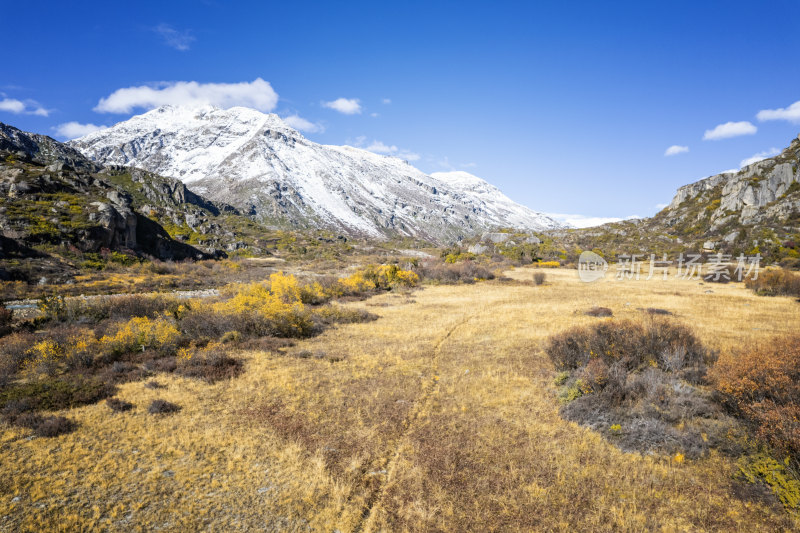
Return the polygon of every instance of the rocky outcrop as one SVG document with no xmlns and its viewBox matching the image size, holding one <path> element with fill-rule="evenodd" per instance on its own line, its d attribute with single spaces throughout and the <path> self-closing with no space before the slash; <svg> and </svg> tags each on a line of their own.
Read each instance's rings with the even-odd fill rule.
<svg viewBox="0 0 800 533">
<path fill-rule="evenodd" d="M 0 123 L 0 151 L 14 159 L 31 162 L 39 165 L 48 167 L 47 170 L 53 172 L 73 170 L 88 172 L 98 172 L 102 167 L 86 158 L 77 150 L 65 144 L 59 142 L 47 136 L 24 132 L 12 126 Z"/>
<path fill-rule="evenodd" d="M 786 216 L 800 208 L 799 199 L 788 198 L 788 193 L 800 188 L 800 167 L 797 162 L 800 157 L 800 136 L 778 156 L 760 161 L 743 168 L 738 172 L 721 174 L 681 187 L 666 210 L 678 210 L 681 206 L 701 198 L 704 194 L 708 194 L 711 228 L 720 227 L 734 220 L 740 224 L 756 224 L 768 218 Z"/>
<path fill-rule="evenodd" d="M 753 163 L 735 172 L 721 174 L 681 187 L 669 205 L 651 218 L 614 222 L 597 227 L 549 233 L 566 249 L 589 250 L 599 248 L 610 257 L 620 254 L 666 254 L 676 258 L 680 253 L 701 251 L 709 253 L 760 255 L 765 262 L 779 263 L 792 268 L 800 268 L 800 169 L 800 136 L 777 156 Z"/>
<path fill-rule="evenodd" d="M 176 241 L 157 223 L 137 211 L 132 194 L 110 180 L 109 172 L 87 160 L 77 151 L 45 136 L 29 134 L 0 122 L 0 235 L 6 239 L 5 250 L 33 250 L 37 246 L 54 246 L 78 252 L 98 252 L 105 249 L 149 255 L 162 259 L 204 258 L 210 255 L 189 245 Z M 198 205 L 209 204 L 179 183 L 161 190 L 176 202 L 194 201 Z"/>
</svg>

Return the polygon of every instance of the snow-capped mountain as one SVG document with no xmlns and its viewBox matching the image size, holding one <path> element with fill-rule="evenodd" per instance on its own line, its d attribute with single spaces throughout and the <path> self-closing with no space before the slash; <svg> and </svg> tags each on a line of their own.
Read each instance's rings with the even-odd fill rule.
<svg viewBox="0 0 800 533">
<path fill-rule="evenodd" d="M 497 227 L 543 230 L 562 226 L 557 221 L 517 204 L 485 181 L 466 173 L 439 173 L 428 175 L 402 160 L 347 146 L 321 145 L 308 140 L 276 116 L 241 107 L 232 108 L 164 106 L 69 143 L 94 161 L 102 164 L 137 167 L 181 180 L 206 197 L 246 209 L 252 214 L 277 225 L 326 228 L 345 233 L 374 237 L 409 236 L 444 243 Z"/>
</svg>

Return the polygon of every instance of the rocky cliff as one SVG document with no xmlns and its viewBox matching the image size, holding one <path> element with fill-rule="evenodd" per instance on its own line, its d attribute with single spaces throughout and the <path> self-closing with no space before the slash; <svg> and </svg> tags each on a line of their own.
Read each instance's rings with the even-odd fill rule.
<svg viewBox="0 0 800 533">
<path fill-rule="evenodd" d="M 685 251 L 705 251 L 711 253 L 761 255 L 766 262 L 780 262 L 785 265 L 800 267 L 800 137 L 794 139 L 779 155 L 754 163 L 735 172 L 719 174 L 679 188 L 671 203 L 652 218 L 624 221 L 586 229 L 550 232 L 563 248 L 563 255 L 571 257 L 581 250 L 596 248 L 613 257 L 620 253 L 667 253 L 674 256 Z"/>
<path fill-rule="evenodd" d="M 71 148 L 48 137 L 26 133 L 0 122 L 0 233 L 4 238 L 3 254 L 40 254 L 55 250 L 71 251 L 76 254 L 91 253 L 107 250 L 149 255 L 163 259 L 210 257 L 208 253 L 176 240 L 157 222 L 137 208 L 133 194 L 113 181 L 123 175 L 113 169 L 103 169 Z M 164 181 L 165 193 L 180 200 L 187 200 L 187 192 L 182 185 L 171 188 Z M 199 205 L 208 205 L 205 200 L 194 198 Z"/>
</svg>

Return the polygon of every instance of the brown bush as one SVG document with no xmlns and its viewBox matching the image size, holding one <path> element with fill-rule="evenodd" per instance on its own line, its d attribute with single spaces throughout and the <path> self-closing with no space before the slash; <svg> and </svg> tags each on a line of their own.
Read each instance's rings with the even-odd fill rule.
<svg viewBox="0 0 800 533">
<path fill-rule="evenodd" d="M 726 406 L 733 412 L 748 419 L 754 426 L 758 435 L 782 454 L 790 456 L 795 468 L 800 469 L 800 335 L 793 335 L 731 353 L 723 354 L 710 374 L 713 384 L 722 397 Z"/>
<path fill-rule="evenodd" d="M 494 273 L 484 266 L 472 260 L 466 260 L 455 263 L 446 263 L 440 260 L 429 259 L 421 262 L 415 271 L 423 280 L 427 280 L 445 284 L 464 283 L 473 283 L 477 279 L 491 280 L 495 278 Z"/>
<path fill-rule="evenodd" d="M 785 295 L 792 296 L 800 296 L 800 274 L 782 269 L 773 269 L 771 268 L 760 271 L 757 277 L 751 275 L 745 279 L 745 285 L 756 292 L 757 294 L 769 296 Z"/>
<path fill-rule="evenodd" d="M 135 317 L 141 317 L 154 318 L 166 312 L 171 314 L 175 312 L 180 304 L 176 298 L 162 295 L 113 295 L 85 298 L 70 298 L 62 300 L 58 305 L 48 306 L 44 315 L 51 320 L 70 323 L 88 323 L 95 324 L 108 319 L 120 320 Z"/>
<path fill-rule="evenodd" d="M 613 316 L 613 312 L 610 308 L 604 307 L 595 306 L 585 312 L 586 315 L 596 317 L 609 317 Z"/>
<path fill-rule="evenodd" d="M 546 352 L 558 370 L 573 370 L 586 365 L 593 358 L 601 358 L 609 367 L 619 362 L 627 371 L 639 369 L 649 366 L 656 366 L 666 371 L 676 371 L 687 370 L 693 367 L 704 368 L 713 358 L 711 353 L 706 350 L 688 327 L 657 317 L 653 317 L 642 321 L 619 320 L 603 322 L 587 327 L 577 327 L 551 337 L 548 341 Z"/>
<path fill-rule="evenodd" d="M 115 390 L 112 385 L 107 384 L 96 378 L 88 378 L 78 375 L 67 374 L 58 378 L 47 378 L 15 383 L 11 384 L 0 390 L 0 408 L 9 405 L 19 405 L 19 402 L 25 402 L 31 409 L 48 410 L 57 410 L 95 403 L 114 394 Z"/>
<path fill-rule="evenodd" d="M 557 381 L 563 417 L 599 431 L 621 448 L 628 451 L 659 451 L 697 457 L 705 454 L 713 446 L 719 448 L 729 446 L 724 435 L 735 428 L 735 421 L 723 413 L 706 392 L 692 384 L 703 380 L 707 364 L 713 360 L 713 355 L 706 351 L 687 327 L 654 317 L 638 321 L 611 321 L 587 327 L 576 328 L 550 338 L 546 351 L 559 369 L 564 370 Z"/>
<path fill-rule="evenodd" d="M 229 332 L 236 331 L 240 331 L 241 324 L 234 315 L 215 312 L 205 307 L 199 308 L 191 308 L 181 315 L 179 322 L 179 327 L 182 333 L 188 338 L 197 341 L 210 341 L 218 339 Z"/>
<path fill-rule="evenodd" d="M 162 399 L 157 399 L 152 401 L 148 409 L 149 414 L 171 414 L 179 411 L 181 407 L 175 404 Z"/>
<path fill-rule="evenodd" d="M 644 309 L 645 312 L 651 315 L 661 315 L 670 316 L 674 314 L 674 313 L 668 310 L 663 309 L 659 308 L 651 308 L 653 307 Z"/>
<path fill-rule="evenodd" d="M 115 398 L 107 398 L 106 402 L 110 409 L 116 412 L 124 412 L 129 411 L 133 408 L 133 404 L 129 402 Z"/>
<path fill-rule="evenodd" d="M 243 366 L 241 361 L 228 355 L 223 345 L 215 343 L 195 352 L 190 356 L 178 357 L 176 373 L 188 377 L 201 379 L 209 383 L 214 383 L 221 380 L 233 378 L 242 373 Z"/>
<path fill-rule="evenodd" d="M 10 381 L 17 373 L 31 356 L 28 352 L 30 348 L 36 342 L 37 337 L 29 332 L 11 334 L 0 339 L 0 387 Z"/>
<path fill-rule="evenodd" d="M 11 327 L 13 318 L 13 312 L 0 305 L 0 336 L 6 335 L 11 331 Z"/>
<path fill-rule="evenodd" d="M 543 285 L 546 279 L 546 274 L 543 272 L 535 272 L 533 276 L 534 284 L 537 285 Z"/>
<path fill-rule="evenodd" d="M 44 416 L 30 412 L 21 415 L 15 419 L 14 424 L 18 426 L 27 428 L 33 430 L 34 434 L 40 437 L 53 437 L 72 432 L 77 427 L 74 422 L 64 417 L 56 416 Z"/>
</svg>

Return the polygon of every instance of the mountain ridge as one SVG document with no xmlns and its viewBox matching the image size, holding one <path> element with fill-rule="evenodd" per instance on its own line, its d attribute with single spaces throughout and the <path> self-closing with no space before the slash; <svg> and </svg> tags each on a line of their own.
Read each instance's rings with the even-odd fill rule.
<svg viewBox="0 0 800 533">
<path fill-rule="evenodd" d="M 344 233 L 382 239 L 396 236 L 418 238 L 438 243 L 451 242 L 492 229 L 514 225 L 521 229 L 537 231 L 562 227 L 558 221 L 514 202 L 488 183 L 481 193 L 424 173 L 399 158 L 379 155 L 356 147 L 316 144 L 287 125 L 277 116 L 239 107 L 232 108 L 163 106 L 68 143 L 96 163 L 132 166 L 180 179 L 208 198 L 230 204 L 278 227 L 323 227 Z"/>
</svg>

